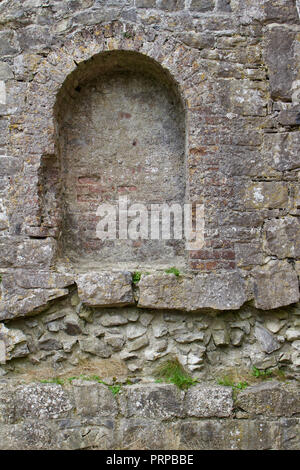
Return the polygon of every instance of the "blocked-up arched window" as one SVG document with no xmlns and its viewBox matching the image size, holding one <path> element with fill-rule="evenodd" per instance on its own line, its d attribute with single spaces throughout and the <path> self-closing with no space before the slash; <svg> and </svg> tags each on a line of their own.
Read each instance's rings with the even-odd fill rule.
<svg viewBox="0 0 300 470">
<path fill-rule="evenodd" d="M 133 265 L 182 264 L 184 257 L 184 240 L 151 240 L 150 212 L 151 204 L 176 203 L 183 204 L 185 195 L 185 113 L 174 81 L 156 62 L 141 54 L 123 51 L 114 51 L 100 54 L 82 64 L 67 78 L 58 96 L 56 107 L 58 143 L 62 176 L 61 198 L 62 202 L 62 254 L 81 266 L 85 265 L 102 266 L 123 263 Z M 142 203 L 149 209 L 148 239 L 135 238 L 119 239 L 119 213 L 116 222 L 116 239 L 99 239 L 96 228 L 99 223 L 99 206 L 105 204 L 118 205 L 120 199 L 126 201 L 129 209 L 133 204 Z M 142 214 L 143 223 L 146 214 Z"/>
</svg>

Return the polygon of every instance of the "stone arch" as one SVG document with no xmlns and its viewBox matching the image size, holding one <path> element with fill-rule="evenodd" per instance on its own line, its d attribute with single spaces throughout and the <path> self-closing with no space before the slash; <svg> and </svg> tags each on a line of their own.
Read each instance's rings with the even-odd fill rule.
<svg viewBox="0 0 300 470">
<path fill-rule="evenodd" d="M 118 239 L 104 240 L 98 238 L 96 228 L 99 221 L 98 208 L 108 204 L 117 208 L 121 197 L 128 199 L 128 209 L 134 204 L 141 204 L 149 210 L 152 204 L 180 204 L 182 208 L 185 200 L 186 181 L 185 168 L 185 110 L 176 84 L 170 74 L 155 61 L 143 54 L 134 51 L 115 50 L 102 52 L 81 64 L 68 76 L 58 94 L 55 106 L 61 186 L 60 198 L 62 202 L 61 253 L 82 269 L 116 265 L 126 267 L 181 264 L 185 262 L 184 240 L 151 240 L 150 214 L 144 213 L 142 217 L 148 217 L 148 224 L 143 225 L 149 239 L 124 239 L 118 229 L 118 210 L 115 235 Z M 129 230 L 135 218 L 129 218 Z"/>
<path fill-rule="evenodd" d="M 26 152 L 31 154 L 29 161 L 36 176 L 30 197 L 30 213 L 25 214 L 25 227 L 27 235 L 40 238 L 51 237 L 61 240 L 61 229 L 62 211 L 57 202 L 61 196 L 61 188 L 57 183 L 57 176 L 60 172 L 59 147 L 57 138 L 59 131 L 57 124 L 58 104 L 62 102 L 68 88 L 74 79 L 86 81 L 91 80 L 103 57 L 109 58 L 106 62 L 107 73 L 113 73 L 113 68 L 118 66 L 113 60 L 108 64 L 112 57 L 119 57 L 124 53 L 131 64 L 132 73 L 139 73 L 138 67 L 144 65 L 152 80 L 159 82 L 173 94 L 182 112 L 182 122 L 186 126 L 189 121 L 188 114 L 190 105 L 189 88 L 185 82 L 189 75 L 183 61 L 187 52 L 187 48 L 171 38 L 148 31 L 133 28 L 129 25 L 114 22 L 101 28 L 95 28 L 77 33 L 62 48 L 55 50 L 42 62 L 34 79 L 29 86 L 27 97 L 27 113 L 26 118 L 30 131 L 28 136 Z M 182 169 L 184 173 L 188 152 L 188 132 L 182 147 L 186 157 Z M 177 242 L 169 252 L 180 253 L 180 258 L 184 257 L 182 246 L 179 250 Z M 189 184 L 187 174 L 184 175 L 184 182 L 187 192 Z M 33 119 L 37 126 L 32 126 Z M 187 69 L 192 73 L 190 65 Z M 35 146 L 38 140 L 39 146 Z M 34 146 L 30 144 L 35 141 Z"/>
<path fill-rule="evenodd" d="M 201 236 L 207 238 L 206 246 L 209 250 L 186 253 L 190 268 L 197 271 L 235 270 L 233 243 L 226 240 L 226 233 L 218 242 L 219 232 L 210 222 L 214 219 L 215 203 L 215 183 L 224 186 L 224 197 L 221 202 L 224 208 L 228 202 L 232 191 L 230 179 L 224 176 L 219 166 L 220 154 L 219 143 L 235 130 L 234 124 L 226 116 L 218 87 L 206 64 L 202 62 L 199 50 L 191 48 L 174 38 L 157 31 L 116 21 L 108 24 L 85 29 L 70 35 L 61 48 L 56 48 L 41 62 L 35 75 L 28 87 L 24 117 L 25 136 L 15 149 L 26 156 L 24 175 L 27 180 L 27 192 L 19 199 L 23 202 L 19 209 L 24 221 L 23 228 L 26 236 L 44 238 L 52 237 L 51 246 L 55 245 L 60 236 L 60 224 L 61 214 L 52 203 L 50 213 L 43 201 L 56 201 L 55 173 L 60 171 L 54 160 L 58 154 L 57 141 L 57 129 L 54 109 L 57 97 L 68 76 L 87 61 L 99 54 L 111 51 L 130 51 L 147 57 L 157 63 L 174 82 L 184 104 L 186 128 L 185 158 L 186 162 L 186 196 L 189 201 L 195 204 L 205 205 L 205 218 L 209 219 L 208 231 L 201 230 Z M 50 181 L 44 181 L 43 168 L 52 168 Z M 216 125 L 221 123 L 219 132 L 207 132 L 206 126 Z M 223 248 L 231 250 L 229 254 L 220 252 Z M 220 250 L 214 255 L 214 249 Z"/>
</svg>

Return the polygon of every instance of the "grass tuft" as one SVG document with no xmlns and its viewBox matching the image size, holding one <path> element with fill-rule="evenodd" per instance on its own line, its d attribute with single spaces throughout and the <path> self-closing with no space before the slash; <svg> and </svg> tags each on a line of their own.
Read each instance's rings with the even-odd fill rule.
<svg viewBox="0 0 300 470">
<path fill-rule="evenodd" d="M 272 371 L 268 369 L 264 370 L 260 370 L 254 366 L 252 368 L 252 375 L 257 378 L 267 378 L 271 376 L 272 375 Z"/>
<path fill-rule="evenodd" d="M 154 374 L 157 378 L 156 382 L 163 382 L 172 383 L 181 389 L 187 389 L 191 386 L 199 382 L 192 378 L 180 363 L 177 358 L 172 358 L 174 359 L 169 359 L 160 365 L 156 370 Z"/>
</svg>

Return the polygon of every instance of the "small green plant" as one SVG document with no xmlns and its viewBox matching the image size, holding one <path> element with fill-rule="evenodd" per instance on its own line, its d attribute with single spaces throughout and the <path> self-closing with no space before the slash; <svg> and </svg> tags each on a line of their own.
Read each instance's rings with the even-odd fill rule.
<svg viewBox="0 0 300 470">
<path fill-rule="evenodd" d="M 133 284 L 137 284 L 140 281 L 141 277 L 141 272 L 137 271 L 133 273 L 132 276 L 132 280 Z"/>
<path fill-rule="evenodd" d="M 172 267 L 167 269 L 166 268 L 165 273 L 168 273 L 173 274 L 177 277 L 180 276 L 180 272 L 176 267 Z"/>
<path fill-rule="evenodd" d="M 67 378 L 67 381 L 70 383 L 72 383 L 72 381 L 77 379 L 80 377 L 76 376 L 71 377 Z"/>
<path fill-rule="evenodd" d="M 248 384 L 246 381 L 242 382 L 241 381 L 236 383 L 227 376 L 225 376 L 221 379 L 218 379 L 218 384 L 221 385 L 228 386 L 232 387 L 233 390 L 241 390 L 245 389 L 248 385 Z"/>
<path fill-rule="evenodd" d="M 40 380 L 41 383 L 53 383 L 61 385 L 64 385 L 64 380 L 60 378 L 56 377 L 55 378 L 47 379 Z"/>
<path fill-rule="evenodd" d="M 0 273 L 0 284 L 2 281 L 2 275 Z"/>
<path fill-rule="evenodd" d="M 272 371 L 268 369 L 264 370 L 260 370 L 254 366 L 252 368 L 252 375 L 258 378 L 266 378 L 272 375 Z"/>
<path fill-rule="evenodd" d="M 108 387 L 111 391 L 114 394 L 112 395 L 116 395 L 120 392 L 121 388 L 121 385 L 117 384 L 115 385 L 109 385 Z"/>
<path fill-rule="evenodd" d="M 245 380 L 244 382 L 239 382 L 235 384 L 235 388 L 241 390 L 247 388 L 248 384 Z"/>
<path fill-rule="evenodd" d="M 177 358 L 173 358 L 167 360 L 158 367 L 154 374 L 157 378 L 156 382 L 159 383 L 163 382 L 172 383 L 177 386 L 181 389 L 187 389 L 191 386 L 196 384 L 198 381 L 192 378 L 183 367 L 180 363 Z"/>
</svg>

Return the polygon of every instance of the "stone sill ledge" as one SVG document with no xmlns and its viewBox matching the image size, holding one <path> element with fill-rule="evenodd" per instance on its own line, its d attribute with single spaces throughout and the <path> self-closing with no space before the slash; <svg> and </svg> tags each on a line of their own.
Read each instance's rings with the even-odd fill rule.
<svg viewBox="0 0 300 470">
<path fill-rule="evenodd" d="M 8 320 L 19 317 L 39 313 L 48 307 L 50 301 L 68 295 L 70 286 L 77 284 L 79 298 L 83 304 L 93 307 L 111 307 L 136 306 L 140 308 L 147 308 L 163 310 L 167 309 L 188 312 L 195 312 L 207 309 L 218 310 L 238 310 L 245 302 L 253 300 L 255 307 L 264 310 L 269 310 L 299 302 L 299 287 L 297 275 L 289 263 L 282 261 L 274 261 L 250 273 L 248 277 L 238 271 L 222 273 L 201 274 L 191 275 L 185 274 L 178 276 L 161 272 L 142 274 L 140 280 L 137 284 L 133 284 L 132 273 L 128 271 L 110 271 L 82 273 L 78 274 L 49 271 L 15 270 L 2 275 L 0 302 L 0 321 Z"/>
</svg>

